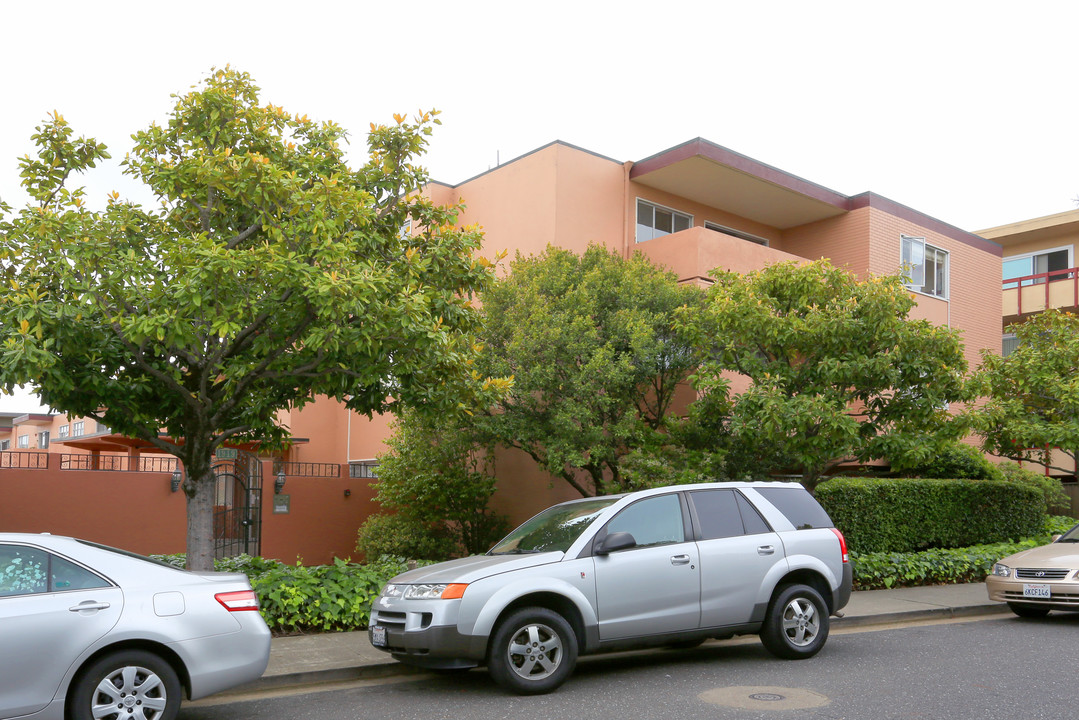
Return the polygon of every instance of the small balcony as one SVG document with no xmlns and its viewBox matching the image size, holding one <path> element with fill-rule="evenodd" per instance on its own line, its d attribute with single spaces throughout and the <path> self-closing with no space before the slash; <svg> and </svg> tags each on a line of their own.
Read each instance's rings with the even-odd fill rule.
<svg viewBox="0 0 1079 720">
<path fill-rule="evenodd" d="M 700 227 L 693 227 L 682 231 L 636 244 L 634 250 L 641 252 L 658 265 L 665 267 L 676 273 L 680 282 L 708 283 L 710 273 L 717 268 L 742 273 L 759 270 L 770 265 L 786 261 L 801 263 L 810 262 L 805 258 L 780 251 L 717 231 Z"/>
<path fill-rule="evenodd" d="M 1003 317 L 1008 321 L 1050 309 L 1079 308 L 1079 268 L 1070 268 L 1003 280 Z"/>
</svg>

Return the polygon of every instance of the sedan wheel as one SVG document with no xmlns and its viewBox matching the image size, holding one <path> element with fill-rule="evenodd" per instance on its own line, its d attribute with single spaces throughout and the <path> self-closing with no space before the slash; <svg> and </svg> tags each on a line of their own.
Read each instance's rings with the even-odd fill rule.
<svg viewBox="0 0 1079 720">
<path fill-rule="evenodd" d="M 828 635 L 829 623 L 827 607 L 817 590 L 805 585 L 792 585 L 781 588 L 773 598 L 760 637 L 766 648 L 776 656 L 789 659 L 801 659 L 813 656 L 822 648 Z"/>
<path fill-rule="evenodd" d="M 75 720 L 173 720 L 179 711 L 181 688 L 177 675 L 170 665 L 154 654 L 142 651 L 123 651 L 101 657 L 82 672 L 72 689 L 71 706 Z"/>
<path fill-rule="evenodd" d="M 501 685 L 519 694 L 536 694 L 550 692 L 562 684 L 574 668 L 578 650 L 576 635 L 563 617 L 552 611 L 542 608 L 526 608 L 515 612 L 500 624 L 491 644 L 488 661 L 489 670 L 494 679 Z"/>
</svg>

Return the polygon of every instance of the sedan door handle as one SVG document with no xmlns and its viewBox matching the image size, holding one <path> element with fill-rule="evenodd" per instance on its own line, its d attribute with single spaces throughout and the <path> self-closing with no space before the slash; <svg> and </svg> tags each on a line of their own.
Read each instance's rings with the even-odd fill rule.
<svg viewBox="0 0 1079 720">
<path fill-rule="evenodd" d="M 774 554 L 775 550 L 774 546 L 770 545 L 764 545 L 758 547 L 757 551 L 759 555 L 765 556 Z"/>
<path fill-rule="evenodd" d="M 690 560 L 690 556 L 687 554 L 682 554 L 680 555 L 672 556 L 671 561 L 672 565 L 684 565 L 689 564 Z"/>
<path fill-rule="evenodd" d="M 100 602 L 88 601 L 69 608 L 69 611 L 73 612 L 92 611 L 108 609 L 111 605 L 107 602 Z"/>
</svg>

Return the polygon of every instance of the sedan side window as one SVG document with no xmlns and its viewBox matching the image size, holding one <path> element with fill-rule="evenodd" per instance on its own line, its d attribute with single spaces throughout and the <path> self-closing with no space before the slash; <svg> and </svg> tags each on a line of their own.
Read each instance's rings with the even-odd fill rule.
<svg viewBox="0 0 1079 720">
<path fill-rule="evenodd" d="M 50 583 L 52 591 L 58 592 L 68 590 L 91 589 L 109 587 L 110 584 L 99 576 L 80 566 L 60 557 L 53 556 L 51 564 Z"/>
<path fill-rule="evenodd" d="M 678 494 L 670 494 L 645 499 L 630 505 L 611 520 L 607 527 L 607 533 L 628 532 L 635 538 L 638 547 L 685 542 L 685 535 L 681 505 Z"/>
<path fill-rule="evenodd" d="M 45 593 L 48 589 L 48 578 L 49 558 L 48 553 L 38 549 L 19 545 L 0 545 L 0 597 L 5 597 Z"/>
</svg>

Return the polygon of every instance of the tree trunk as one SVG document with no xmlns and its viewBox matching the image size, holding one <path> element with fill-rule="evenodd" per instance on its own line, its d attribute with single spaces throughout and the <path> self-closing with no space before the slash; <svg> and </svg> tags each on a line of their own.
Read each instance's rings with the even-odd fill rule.
<svg viewBox="0 0 1079 720">
<path fill-rule="evenodd" d="M 212 471 L 210 453 L 199 453 L 193 452 L 187 464 L 188 476 L 185 481 L 185 490 L 187 501 L 186 569 L 193 571 L 212 571 L 214 567 L 214 508 L 216 479 Z"/>
</svg>

